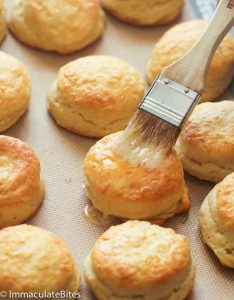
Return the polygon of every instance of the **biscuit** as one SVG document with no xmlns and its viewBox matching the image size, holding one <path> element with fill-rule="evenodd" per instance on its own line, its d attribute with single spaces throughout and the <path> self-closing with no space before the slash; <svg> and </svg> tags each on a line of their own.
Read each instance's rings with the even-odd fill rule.
<svg viewBox="0 0 234 300">
<path fill-rule="evenodd" d="M 192 20 L 175 26 L 165 33 L 163 37 L 156 43 L 152 56 L 148 63 L 146 75 L 148 83 L 152 84 L 156 77 L 161 73 L 164 68 L 184 56 L 193 46 L 197 42 L 207 25 L 207 21 L 203 20 Z M 221 96 L 232 80 L 234 73 L 234 41 L 231 35 L 227 35 L 222 42 L 216 52 L 210 65 L 206 82 L 206 89 L 199 102 L 212 101 Z"/>
<path fill-rule="evenodd" d="M 134 165 L 129 161 L 126 160 L 114 150 L 114 144 L 122 134 L 119 132 L 108 136 L 97 142 L 89 151 L 84 160 L 84 171 L 86 179 L 86 191 L 94 207 L 100 211 L 105 215 L 115 216 L 121 219 L 130 219 L 147 220 L 161 225 L 169 218 L 177 213 L 189 210 L 190 204 L 188 192 L 184 182 L 184 176 L 182 166 L 178 156 L 174 153 L 163 161 L 158 167 L 151 169 L 141 165 Z"/>
<path fill-rule="evenodd" d="M 7 292 L 40 292 L 40 294 L 46 291 L 51 292 L 67 291 L 68 292 L 77 292 L 80 285 L 80 276 L 78 270 L 71 252 L 66 245 L 64 241 L 54 234 L 48 231 L 38 227 L 27 225 L 20 225 L 6 228 L 0 231 L 0 290 Z M 72 299 L 68 297 L 62 298 L 57 299 Z"/>
<path fill-rule="evenodd" d="M 4 1 L 2 0 L 0 0 L 0 42 L 2 41 L 6 34 L 6 21 L 5 14 Z"/>
<path fill-rule="evenodd" d="M 0 228 L 16 225 L 21 223 L 30 217 L 38 208 L 42 202 L 44 195 L 44 190 L 43 185 L 40 179 L 40 164 L 38 159 L 30 147 L 18 139 L 11 137 L 0 135 L 0 217 Z"/>
<path fill-rule="evenodd" d="M 31 85 L 29 76 L 27 71 L 24 65 L 19 61 L 15 58 L 1 51 L 0 52 L 0 75 L 1 73 L 0 82 L 0 90 L 1 94 L 0 101 L 0 133 L 6 130 L 14 124 L 25 112 L 28 109 L 31 92 Z"/>
<path fill-rule="evenodd" d="M 142 221 L 129 221 L 125 223 L 117 226 L 113 226 L 102 235 L 95 244 L 84 265 L 84 272 L 85 278 L 92 289 L 98 300 L 118 300 L 122 299 L 127 300 L 139 299 L 152 300 L 183 300 L 193 288 L 195 275 L 195 268 L 192 261 L 189 244 L 186 237 L 175 233 L 172 229 L 167 229 Z"/>
<path fill-rule="evenodd" d="M 125 128 L 129 120 L 137 108 L 144 94 L 144 84 L 140 74 L 136 69 L 125 62 L 117 58 L 109 56 L 88 56 L 68 63 L 60 69 L 59 73 L 48 94 L 48 109 L 59 125 L 82 135 L 92 137 L 102 137 L 111 133 L 116 132 Z"/>
<path fill-rule="evenodd" d="M 219 182 L 226 176 L 234 171 L 234 101 L 223 101 L 216 103 L 203 103 L 198 105 L 184 127 L 178 140 L 176 147 L 177 152 L 181 158 L 184 170 L 185 170 L 190 174 L 204 180 L 215 182 Z"/>
<path fill-rule="evenodd" d="M 70 53 L 82 49 L 96 40 L 102 35 L 105 27 L 105 15 L 101 8 L 98 0 L 88 0 L 84 1 L 80 0 L 59 0 L 15 0 L 11 12 L 9 23 L 9 27 L 11 31 L 17 39 L 26 44 L 33 47 L 48 51 L 54 51 L 63 54 Z"/>
<path fill-rule="evenodd" d="M 211 248 L 218 258 L 223 265 L 227 267 L 234 268 L 234 172 L 228 176 L 224 180 L 215 186 L 205 199 L 201 207 L 200 212 L 200 224 L 201 230 L 205 243 Z"/>
<path fill-rule="evenodd" d="M 121 20 L 128 23 L 136 25 L 141 26 L 162 25 L 167 24 L 175 20 L 180 14 L 184 5 L 184 0 L 144 0 L 146 1 L 138 0 L 124 0 L 126 1 L 118 0 L 101 0 L 102 6 L 108 11 L 116 17 Z"/>
</svg>

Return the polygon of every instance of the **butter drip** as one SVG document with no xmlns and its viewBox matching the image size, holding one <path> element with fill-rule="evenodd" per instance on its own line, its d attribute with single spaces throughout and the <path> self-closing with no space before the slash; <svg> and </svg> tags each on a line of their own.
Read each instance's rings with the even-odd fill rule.
<svg viewBox="0 0 234 300">
<path fill-rule="evenodd" d="M 91 203 L 88 203 L 84 208 L 84 214 L 86 218 L 90 223 L 101 226 L 110 226 L 115 225 L 119 223 L 119 220 L 116 218 L 112 216 L 105 215 L 100 211 L 94 207 Z M 86 193 L 86 184 L 83 184 L 83 188 Z"/>
<path fill-rule="evenodd" d="M 84 213 L 87 220 L 91 223 L 96 225 L 105 226 L 110 226 L 115 225 L 119 223 L 119 220 L 116 218 L 111 216 L 107 216 L 105 215 L 100 211 L 95 208 L 92 204 L 89 204 L 84 207 Z"/>
</svg>

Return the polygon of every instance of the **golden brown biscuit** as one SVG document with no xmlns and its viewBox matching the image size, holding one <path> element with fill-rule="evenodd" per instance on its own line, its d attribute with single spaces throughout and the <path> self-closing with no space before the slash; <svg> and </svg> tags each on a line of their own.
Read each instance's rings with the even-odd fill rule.
<svg viewBox="0 0 234 300">
<path fill-rule="evenodd" d="M 189 245 L 186 237 L 175 233 L 173 229 L 167 229 L 141 221 L 129 221 L 125 223 L 117 226 L 113 226 L 100 237 L 85 262 L 84 269 L 84 275 L 98 300 L 118 300 L 122 299 L 127 300 L 139 299 L 150 300 L 181 300 L 185 298 L 191 290 L 194 284 L 195 270 L 192 260 Z"/>
<path fill-rule="evenodd" d="M 9 23 L 9 27 L 13 34 L 21 41 L 30 46 L 49 51 L 55 51 L 64 54 L 80 50 L 93 42 L 101 36 L 105 27 L 105 15 L 101 8 L 98 0 L 88 0 L 84 1 L 80 0 L 24 0 L 15 0 L 11 12 Z"/>
<path fill-rule="evenodd" d="M 200 212 L 200 222 L 201 230 L 205 243 L 212 249 L 219 259 L 222 264 L 227 267 L 234 268 L 234 172 L 228 176 L 224 180 L 215 186 L 205 199 L 201 207 Z"/>
<path fill-rule="evenodd" d="M 43 185 L 40 179 L 40 164 L 38 159 L 30 147 L 21 141 L 12 137 L 0 135 L 0 228 L 16 225 L 21 223 L 30 217 L 38 208 L 43 200 L 44 192 Z"/>
<path fill-rule="evenodd" d="M 29 76 L 27 71 L 24 65 L 19 61 L 13 57 L 5 53 L 0 51 L 0 91 L 1 95 L 0 100 L 0 132 L 4 131 L 13 125 L 25 112 L 28 109 L 31 92 L 31 85 Z"/>
<path fill-rule="evenodd" d="M 177 18 L 181 12 L 184 4 L 184 0 L 130 0 L 124 0 L 126 1 L 118 0 L 101 0 L 103 7 L 112 14 L 119 19 L 128 23 L 141 26 L 160 25 L 167 24 L 171 22 Z"/>
<path fill-rule="evenodd" d="M 84 170 L 87 181 L 86 188 L 88 196 L 95 207 L 106 215 L 111 215 L 123 219 L 138 219 L 149 220 L 154 223 L 161 224 L 178 212 L 187 211 L 190 205 L 188 192 L 184 182 L 184 176 L 182 166 L 180 161 L 176 154 L 174 153 L 164 161 L 158 167 L 151 169 L 141 165 L 133 165 L 114 151 L 114 144 L 122 133 L 119 132 L 108 136 L 99 141 L 93 146 L 85 157 L 84 166 Z"/>
<path fill-rule="evenodd" d="M 190 50 L 197 41 L 207 26 L 207 21 L 203 20 L 192 20 L 175 26 L 168 31 L 164 35 L 156 44 L 151 58 L 147 67 L 147 80 L 149 84 L 152 84 L 156 77 L 160 74 L 163 69 L 183 56 L 186 52 Z M 226 89 L 232 80 L 234 73 L 234 41 L 231 35 L 227 35 L 217 50 L 210 66 L 206 83 L 206 88 L 200 102 L 211 101 L 217 99 Z"/>
<path fill-rule="evenodd" d="M 2 41 L 6 34 L 6 23 L 5 14 L 4 1 L 2 0 L 0 0 L 0 42 Z"/>
<path fill-rule="evenodd" d="M 41 228 L 28 225 L 18 225 L 20 226 L 9 227 L 0 231 L 0 290 L 8 292 L 58 292 L 62 290 L 70 292 L 77 292 L 80 285 L 80 276 L 71 252 L 66 245 L 64 241 L 54 234 Z M 64 298 L 57 299 L 68 299 L 68 297 Z"/>
<path fill-rule="evenodd" d="M 73 131 L 86 136 L 95 137 L 102 137 L 111 133 L 124 129 L 133 113 L 135 112 L 144 94 L 144 84 L 140 74 L 136 69 L 125 62 L 117 58 L 109 56 L 89 56 L 70 62 L 61 68 L 55 82 L 54 82 L 48 95 L 48 109 L 59 125 Z"/>
<path fill-rule="evenodd" d="M 217 182 L 221 181 L 226 176 L 234 171 L 234 101 L 224 101 L 216 103 L 203 103 L 198 105 L 195 109 L 192 115 L 186 124 L 182 131 L 176 146 L 177 152 L 180 155 L 184 169 L 190 174 L 201 179 Z"/>
</svg>

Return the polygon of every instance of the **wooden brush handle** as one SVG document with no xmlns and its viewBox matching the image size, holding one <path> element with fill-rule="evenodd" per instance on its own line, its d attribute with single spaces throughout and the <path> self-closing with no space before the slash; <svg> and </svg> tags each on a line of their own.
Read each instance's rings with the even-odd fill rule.
<svg viewBox="0 0 234 300">
<path fill-rule="evenodd" d="M 183 57 L 163 70 L 162 75 L 172 80 L 182 84 L 187 87 L 197 92 L 201 95 L 205 88 L 205 82 L 209 66 L 216 50 L 222 41 L 226 34 L 227 34 L 234 24 L 234 0 L 221 0 L 219 3 L 214 15 L 204 33 L 199 40 L 191 50 Z"/>
</svg>

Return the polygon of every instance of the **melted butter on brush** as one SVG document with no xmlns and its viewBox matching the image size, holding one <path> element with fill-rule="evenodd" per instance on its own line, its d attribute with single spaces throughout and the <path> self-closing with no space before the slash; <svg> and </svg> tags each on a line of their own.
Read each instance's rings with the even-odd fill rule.
<svg viewBox="0 0 234 300">
<path fill-rule="evenodd" d="M 158 146 L 151 144 L 146 144 L 141 142 L 140 138 L 127 139 L 123 133 L 113 144 L 113 151 L 121 155 L 123 158 L 131 163 L 131 165 L 136 166 L 141 165 L 151 169 L 157 168 L 163 161 L 167 156 L 167 150 L 163 147 L 159 145 Z"/>
<path fill-rule="evenodd" d="M 178 136 L 180 132 L 180 129 L 173 125 L 151 114 L 140 109 L 138 110 L 130 121 L 126 129 L 115 142 L 113 146 L 113 151 L 122 155 L 124 159 L 129 161 L 133 165 L 142 165 L 150 169 L 156 168 L 172 153 L 174 145 Z"/>
</svg>

